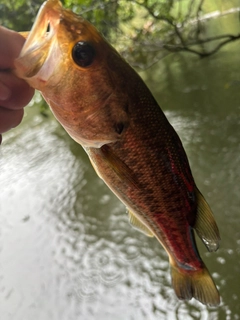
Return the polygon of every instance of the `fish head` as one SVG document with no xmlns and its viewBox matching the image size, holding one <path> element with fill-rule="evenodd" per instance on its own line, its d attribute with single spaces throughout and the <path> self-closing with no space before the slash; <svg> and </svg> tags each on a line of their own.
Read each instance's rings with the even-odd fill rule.
<svg viewBox="0 0 240 320">
<path fill-rule="evenodd" d="M 63 8 L 59 0 L 48 0 L 41 7 L 31 30 L 19 56 L 15 63 L 15 72 L 17 76 L 24 79 L 34 88 L 40 91 L 52 110 L 55 116 L 73 138 L 84 146 L 94 146 L 99 147 L 104 144 L 116 141 L 119 137 L 118 127 L 127 121 L 127 116 L 122 106 L 126 104 L 127 96 L 123 94 L 124 89 L 119 91 L 119 86 L 126 86 L 126 80 L 124 76 L 122 66 L 127 64 L 91 23 L 69 10 Z"/>
</svg>

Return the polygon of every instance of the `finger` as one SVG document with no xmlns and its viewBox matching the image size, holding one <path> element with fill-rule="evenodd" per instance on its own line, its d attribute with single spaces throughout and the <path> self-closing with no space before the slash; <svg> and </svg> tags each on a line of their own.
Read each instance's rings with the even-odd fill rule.
<svg viewBox="0 0 240 320">
<path fill-rule="evenodd" d="M 34 89 L 29 86 L 24 80 L 18 78 L 9 71 L 0 71 L 0 99 L 3 101 L 0 101 L 0 105 L 3 107 L 11 109 L 20 109 L 27 105 L 31 100 L 33 96 L 34 92 Z"/>
<path fill-rule="evenodd" d="M 1 107 L 0 108 L 0 133 L 3 133 L 19 125 L 23 117 L 24 111 L 23 113 L 23 109 L 16 110 L 12 110 Z"/>
<path fill-rule="evenodd" d="M 6 86 L 0 81 L 0 100 L 4 101 L 10 98 L 11 94 L 11 93 L 10 89 Z"/>
<path fill-rule="evenodd" d="M 6 69 L 10 69 L 14 68 L 14 60 L 18 57 L 24 43 L 25 39 L 18 33 L 14 31 L 5 28 L 1 26 L 0 27 L 0 43 L 5 45 L 1 45 L 0 56 L 0 69 L 4 70 Z"/>
</svg>

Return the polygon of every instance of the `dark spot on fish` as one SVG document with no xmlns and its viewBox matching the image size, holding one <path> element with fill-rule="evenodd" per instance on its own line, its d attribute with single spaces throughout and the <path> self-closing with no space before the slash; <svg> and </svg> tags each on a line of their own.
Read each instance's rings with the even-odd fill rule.
<svg viewBox="0 0 240 320">
<path fill-rule="evenodd" d="M 126 103 L 123 108 L 123 109 L 127 114 L 129 110 L 129 106 L 128 103 Z"/>
<path fill-rule="evenodd" d="M 195 202 L 196 198 L 194 192 L 188 191 L 187 194 L 188 194 L 188 198 L 193 202 Z"/>
<path fill-rule="evenodd" d="M 115 127 L 116 132 L 120 135 L 123 131 L 125 126 L 124 123 L 120 122 L 118 123 L 116 123 L 114 127 Z"/>
<path fill-rule="evenodd" d="M 155 200 L 154 195 L 152 195 L 146 194 L 148 195 L 144 195 L 146 196 L 144 197 L 146 202 L 150 205 L 153 205 L 151 204 L 155 202 Z"/>
</svg>

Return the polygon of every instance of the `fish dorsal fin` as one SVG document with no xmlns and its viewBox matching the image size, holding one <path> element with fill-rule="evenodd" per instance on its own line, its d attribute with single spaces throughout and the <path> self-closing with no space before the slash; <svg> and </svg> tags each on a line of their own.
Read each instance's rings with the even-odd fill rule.
<svg viewBox="0 0 240 320">
<path fill-rule="evenodd" d="M 216 223 L 212 212 L 208 204 L 201 193 L 198 189 L 199 188 L 195 187 L 195 192 L 197 200 L 197 206 L 198 204 L 196 218 L 194 228 L 201 239 L 207 248 L 210 252 L 215 251 L 219 248 L 220 237 L 219 230 Z"/>
<path fill-rule="evenodd" d="M 149 237 L 153 237 L 154 235 L 145 224 L 143 224 L 129 209 L 129 221 L 133 228 L 136 229 L 141 232 L 145 234 L 145 235 Z"/>
</svg>

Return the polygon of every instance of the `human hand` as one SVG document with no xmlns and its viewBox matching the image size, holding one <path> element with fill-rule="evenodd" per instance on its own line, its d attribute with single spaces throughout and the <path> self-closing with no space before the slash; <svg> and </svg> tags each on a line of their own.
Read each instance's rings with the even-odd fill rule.
<svg viewBox="0 0 240 320">
<path fill-rule="evenodd" d="M 33 96 L 34 90 L 23 80 L 16 77 L 11 71 L 14 67 L 14 61 L 18 56 L 24 43 L 25 39 L 20 35 L 16 32 L 12 31 L 0 26 L 0 145 L 2 140 L 2 136 L 1 134 L 17 126 L 21 121 L 24 113 L 23 108 L 29 103 Z"/>
</svg>

